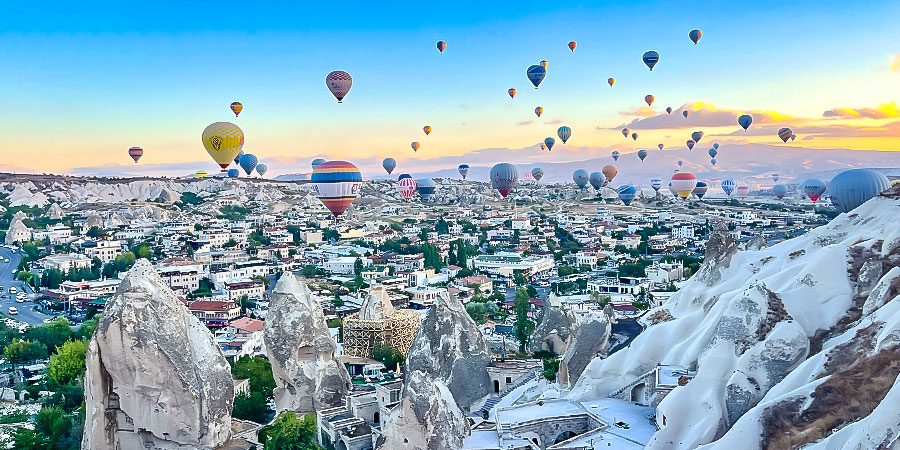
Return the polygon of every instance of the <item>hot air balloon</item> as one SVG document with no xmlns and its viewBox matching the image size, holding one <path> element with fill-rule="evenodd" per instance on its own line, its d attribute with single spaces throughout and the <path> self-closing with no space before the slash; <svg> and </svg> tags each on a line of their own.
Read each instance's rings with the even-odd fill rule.
<svg viewBox="0 0 900 450">
<path fill-rule="evenodd" d="M 811 178 L 803 181 L 802 188 L 804 193 L 814 204 L 826 190 L 826 186 L 825 182 L 819 179 L 815 178 Z"/>
<path fill-rule="evenodd" d="M 777 134 L 782 140 L 782 141 L 786 143 L 788 139 L 790 139 L 792 135 L 792 130 L 789 128 L 782 128 L 780 129 L 779 129 Z"/>
<path fill-rule="evenodd" d="M 695 143 L 696 142 L 692 140 L 688 140 L 687 139 L 686 144 L 689 149 L 689 152 L 694 147 Z"/>
<path fill-rule="evenodd" d="M 239 170 L 235 168 L 234 168 L 227 170 L 227 176 L 231 178 L 237 178 L 239 175 Z"/>
<path fill-rule="evenodd" d="M 546 149 L 546 145 L 542 142 L 539 144 L 541 151 L 542 149 L 542 151 Z"/>
<path fill-rule="evenodd" d="M 239 164 L 240 159 L 244 154 L 243 150 L 242 150 L 238 152 L 238 153 L 234 158 L 233 160 L 235 164 Z"/>
<path fill-rule="evenodd" d="M 713 149 L 714 147 L 717 151 L 720 146 L 718 143 L 713 143 Z"/>
<path fill-rule="evenodd" d="M 312 161 L 311 164 L 312 169 L 314 170 L 320 165 L 326 162 L 326 160 L 321 158 L 317 158 Z"/>
<path fill-rule="evenodd" d="M 575 49 L 577 45 L 578 44 L 574 41 L 570 41 L 568 44 L 568 47 L 573 53 Z"/>
<path fill-rule="evenodd" d="M 516 185 L 518 178 L 518 171 L 514 165 L 507 163 L 500 163 L 491 168 L 490 175 L 491 182 L 493 188 L 498 190 L 502 197 L 505 199 Z"/>
<path fill-rule="evenodd" d="M 714 158 L 712 158 L 711 161 L 710 160 L 712 166 L 715 166 L 717 162 L 718 161 Z"/>
<path fill-rule="evenodd" d="M 407 178 L 412 178 L 410 174 L 407 174 L 405 173 L 398 176 L 398 181 Z"/>
<path fill-rule="evenodd" d="M 615 78 L 611 77 L 607 79 L 607 81 L 610 87 L 613 87 L 616 81 Z"/>
<path fill-rule="evenodd" d="M 542 82 L 546 75 L 546 69 L 539 65 L 532 65 L 527 68 L 526 74 L 529 80 L 535 87 L 537 90 L 539 85 Z"/>
<path fill-rule="evenodd" d="M 773 186 L 773 194 L 779 199 L 783 199 L 785 195 L 786 196 L 788 192 L 788 187 L 783 184 L 777 184 Z"/>
<path fill-rule="evenodd" d="M 629 185 L 623 185 L 616 189 L 619 197 L 619 198 L 626 206 L 630 206 L 630 204 L 636 196 L 637 190 L 635 186 Z"/>
<path fill-rule="evenodd" d="M 678 193 L 675 190 L 671 181 L 670 181 L 668 185 L 668 189 L 673 196 L 677 198 L 678 197 Z"/>
<path fill-rule="evenodd" d="M 247 175 L 250 175 L 256 167 L 258 160 L 256 156 L 250 153 L 243 155 L 240 159 L 239 164 L 244 170 Z"/>
<path fill-rule="evenodd" d="M 708 189 L 708 185 L 704 182 L 698 180 L 695 187 L 692 192 L 698 199 L 702 199 L 705 194 L 707 193 Z"/>
<path fill-rule="evenodd" d="M 792 134 L 790 138 L 791 141 L 793 142 L 795 140 L 797 136 L 794 134 Z"/>
<path fill-rule="evenodd" d="M 129 156 L 134 160 L 134 163 L 138 163 L 138 160 L 142 157 L 143 153 L 143 149 L 139 147 L 131 147 L 128 151 Z"/>
<path fill-rule="evenodd" d="M 775 173 L 773 173 L 771 177 L 773 181 L 773 182 L 777 182 L 780 176 L 779 174 Z"/>
<path fill-rule="evenodd" d="M 410 144 L 415 153 L 420 147 L 420 143 L 415 141 Z"/>
<path fill-rule="evenodd" d="M 515 88 L 511 88 L 509 89 L 508 90 L 508 94 L 512 100 L 514 98 L 517 92 Z"/>
<path fill-rule="evenodd" d="M 620 152 L 618 151 L 613 151 L 611 154 L 611 155 L 615 162 L 616 161 L 617 161 L 620 155 Z"/>
<path fill-rule="evenodd" d="M 702 36 L 702 31 L 698 29 L 694 29 L 689 32 L 689 37 L 692 42 L 696 45 Z"/>
<path fill-rule="evenodd" d="M 408 200 L 412 197 L 416 190 L 416 181 L 412 177 L 405 173 L 406 177 L 401 176 L 397 183 L 397 190 L 400 195 L 406 200 Z"/>
<path fill-rule="evenodd" d="M 602 173 L 596 172 L 590 175 L 588 175 L 587 171 L 583 169 L 579 169 L 574 171 L 572 176 L 573 180 L 579 189 L 584 189 L 589 182 L 595 189 L 599 189 L 605 181 L 605 177 L 602 176 Z"/>
<path fill-rule="evenodd" d="M 207 176 L 207 172 L 202 170 L 195 172 L 195 178 L 204 178 Z"/>
<path fill-rule="evenodd" d="M 640 159 L 642 161 L 646 158 L 648 154 L 647 150 L 643 149 L 640 149 L 637 153 L 637 155 Z"/>
<path fill-rule="evenodd" d="M 332 214 L 336 218 L 345 212 L 348 207 L 353 203 L 359 192 L 362 179 L 360 171 L 354 164 L 344 161 L 329 161 L 321 164 L 314 170 L 311 179 L 317 197 Z"/>
<path fill-rule="evenodd" d="M 326 78 L 326 84 L 328 88 L 338 101 L 338 103 L 342 103 L 343 98 L 347 95 L 352 85 L 352 77 L 346 72 L 337 70 L 339 71 L 333 71 L 328 74 Z"/>
<path fill-rule="evenodd" d="M 606 165 L 600 170 L 605 177 L 607 183 L 612 181 L 617 176 L 618 171 L 617 167 L 613 165 Z"/>
<path fill-rule="evenodd" d="M 644 53 L 642 57 L 643 62 L 647 65 L 648 68 L 652 71 L 654 67 L 657 63 L 659 59 L 659 53 L 651 50 Z"/>
<path fill-rule="evenodd" d="M 460 164 L 458 167 L 458 171 L 464 180 L 466 179 L 468 173 L 470 168 L 468 164 Z"/>
<path fill-rule="evenodd" d="M 552 151 L 552 148 L 555 143 L 555 139 L 551 137 L 547 137 L 546 139 L 545 137 L 544 143 L 548 149 L 548 151 Z"/>
<path fill-rule="evenodd" d="M 434 181 L 430 178 L 424 178 L 416 181 L 416 190 L 419 194 L 423 202 L 427 203 L 431 201 L 434 193 L 436 190 L 436 185 Z"/>
<path fill-rule="evenodd" d="M 683 162 L 682 160 L 678 160 L 677 163 L 678 166 L 681 167 L 683 166 Z"/>
<path fill-rule="evenodd" d="M 570 127 L 566 126 L 563 126 L 558 129 L 557 133 L 560 138 L 563 142 L 564 143 L 566 143 L 569 138 L 571 137 L 572 131 Z"/>
<path fill-rule="evenodd" d="M 647 94 L 644 99 L 648 106 L 651 106 L 655 98 L 653 95 Z"/>
<path fill-rule="evenodd" d="M 623 136 L 627 138 L 630 132 L 631 131 L 627 128 L 625 128 L 621 130 Z"/>
<path fill-rule="evenodd" d="M 536 107 L 534 111 L 537 117 L 540 117 L 543 111 L 543 108 L 539 106 L 537 107 Z"/>
<path fill-rule="evenodd" d="M 230 105 L 231 110 L 232 110 L 237 118 L 243 108 L 242 103 L 238 102 L 232 102 Z"/>
<path fill-rule="evenodd" d="M 393 158 L 385 158 L 383 161 L 383 167 L 389 175 L 390 173 L 391 175 L 392 171 L 396 168 L 396 160 Z"/>
<path fill-rule="evenodd" d="M 436 46 L 440 53 L 444 53 L 442 52 L 447 48 L 447 44 L 446 42 L 441 40 L 437 42 Z"/>
<path fill-rule="evenodd" d="M 717 154 L 717 150 L 715 148 L 711 148 L 708 150 L 708 154 L 709 154 L 711 158 L 715 158 Z"/>
<path fill-rule="evenodd" d="M 742 199 L 745 199 L 748 195 L 750 191 L 750 190 L 749 186 L 745 185 L 740 185 L 736 187 L 735 192 L 738 197 Z"/>
<path fill-rule="evenodd" d="M 260 176 L 264 176 L 268 169 L 267 170 L 267 165 L 261 163 L 256 166 L 256 170 L 257 172 Z"/>
<path fill-rule="evenodd" d="M 726 179 L 721 182 L 720 186 L 724 192 L 729 197 L 734 190 L 736 185 L 736 182 L 732 179 Z"/>
<path fill-rule="evenodd" d="M 540 61 L 539 65 L 545 69 L 548 69 L 549 67 L 549 63 L 547 60 L 544 60 Z"/>
<path fill-rule="evenodd" d="M 738 124 L 746 131 L 752 123 L 752 116 L 745 114 L 746 115 L 741 115 L 738 119 Z"/>
<path fill-rule="evenodd" d="M 658 143 L 658 148 L 659 150 L 663 150 L 664 146 L 661 142 L 659 145 Z"/>
<path fill-rule="evenodd" d="M 636 141 L 637 137 L 638 139 L 638 134 L 635 132 L 634 131 L 631 135 L 632 139 Z"/>
<path fill-rule="evenodd" d="M 240 151 L 244 143 L 244 135 L 241 129 L 237 125 L 227 122 L 216 122 L 206 127 L 202 134 L 202 140 L 204 147 L 210 155 L 215 161 L 223 169 L 227 168 L 234 158 Z"/>
<path fill-rule="evenodd" d="M 690 114 L 690 111 L 688 110 L 684 110 L 682 113 L 682 114 L 684 118 L 688 118 Z"/>
<path fill-rule="evenodd" d="M 882 173 L 867 169 L 852 169 L 840 173 L 831 180 L 828 190 L 838 211 L 846 213 L 856 208 L 882 192 L 890 188 L 890 181 Z"/>
<path fill-rule="evenodd" d="M 672 114 L 670 113 L 674 110 L 670 107 L 667 107 L 666 110 L 667 114 Z"/>
<path fill-rule="evenodd" d="M 677 195 L 683 200 L 687 198 L 693 191 L 697 184 L 697 180 L 695 175 L 689 172 L 681 172 L 674 174 L 671 180 L 672 184 L 672 188 L 676 191 Z"/>
<path fill-rule="evenodd" d="M 536 181 L 540 181 L 540 180 L 544 175 L 544 170 L 538 167 L 536 167 L 532 169 L 531 173 L 533 177 Z"/>
<path fill-rule="evenodd" d="M 430 135 L 431 131 L 432 131 L 432 127 L 427 125 L 423 127 L 423 131 L 424 131 L 426 135 Z"/>
<path fill-rule="evenodd" d="M 650 180 L 650 184 L 653 189 L 658 193 L 659 190 L 662 186 L 662 179 L 657 177 L 655 177 Z"/>
<path fill-rule="evenodd" d="M 699 143 L 704 134 L 702 131 L 694 131 L 691 136 L 692 140 L 696 142 L 697 143 Z"/>
</svg>

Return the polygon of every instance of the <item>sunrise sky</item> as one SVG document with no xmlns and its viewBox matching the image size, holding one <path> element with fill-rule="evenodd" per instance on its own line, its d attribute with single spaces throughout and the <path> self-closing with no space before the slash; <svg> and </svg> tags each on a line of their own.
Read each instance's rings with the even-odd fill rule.
<svg viewBox="0 0 900 450">
<path fill-rule="evenodd" d="M 557 146 L 547 160 L 565 161 L 608 152 L 683 146 L 692 131 L 704 130 L 704 144 L 714 140 L 735 149 L 752 142 L 811 148 L 900 151 L 900 3 L 894 2 L 762 2 L 708 2 L 633 1 L 607 6 L 594 2 L 468 2 L 464 3 L 306 2 L 217 2 L 118 2 L 83 4 L 62 3 L 5 5 L 0 21 L 0 134 L 0 170 L 89 174 L 182 174 L 217 168 L 200 143 L 201 130 L 214 121 L 232 121 L 244 129 L 246 150 L 268 164 L 271 175 L 308 171 L 313 157 L 351 160 L 374 174 L 382 157 L 390 156 L 411 167 L 439 169 L 466 160 L 466 154 L 484 149 L 513 149 L 534 157 L 538 143 L 564 123 L 574 130 L 568 146 Z M 353 76 L 354 84 L 343 104 L 337 104 L 323 82 L 330 70 L 345 70 Z M 539 90 L 532 89 L 524 70 L 542 59 L 550 60 L 548 74 Z M 661 53 L 660 61 L 651 73 L 641 61 L 642 52 L 653 49 Z M 789 145 L 781 144 L 774 131 L 789 126 L 799 138 Z M 735 119 L 746 112 L 755 116 L 749 132 L 739 129 Z M 136 166 L 126 154 L 130 146 L 142 146 L 146 153 Z M 704 32 L 698 45 L 691 44 L 687 33 L 697 27 Z M 241 101 L 245 109 L 236 120 L 227 105 Z M 621 135 L 623 125 L 639 133 L 637 142 Z M 439 39 L 449 43 L 443 55 L 434 46 Z M 642 101 L 647 93 L 656 96 L 652 109 Z M 417 154 L 408 145 L 414 140 L 423 143 Z M 579 45 L 573 54 L 565 45 L 572 39 Z M 534 117 L 534 106 L 544 106 L 543 117 Z M 514 101 L 506 93 L 511 86 L 519 91 Z M 424 124 L 434 127 L 430 137 L 421 132 Z M 605 83 L 609 76 L 618 80 L 612 89 Z M 682 108 L 693 111 L 687 120 L 680 115 Z"/>
</svg>

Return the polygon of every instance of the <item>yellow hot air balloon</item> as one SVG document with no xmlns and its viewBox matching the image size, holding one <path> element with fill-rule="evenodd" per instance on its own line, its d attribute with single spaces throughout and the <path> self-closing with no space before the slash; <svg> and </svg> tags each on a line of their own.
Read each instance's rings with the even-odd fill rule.
<svg viewBox="0 0 900 450">
<path fill-rule="evenodd" d="M 650 107 L 655 99 L 656 98 L 652 95 L 649 94 L 645 96 L 645 101 Z"/>
<path fill-rule="evenodd" d="M 615 83 L 616 82 L 615 78 L 611 77 L 606 80 L 611 88 Z"/>
<path fill-rule="evenodd" d="M 547 60 L 543 60 L 541 61 L 540 61 L 539 65 L 543 67 L 544 69 L 548 69 L 549 63 L 549 61 Z"/>
<path fill-rule="evenodd" d="M 238 102 L 232 102 L 230 106 L 231 109 L 237 118 L 243 108 L 242 103 Z"/>
<path fill-rule="evenodd" d="M 216 122 L 206 127 L 202 134 L 202 141 L 205 148 L 210 155 L 215 161 L 223 169 L 227 168 L 241 150 L 244 143 L 244 135 L 241 129 L 235 124 L 228 122 Z"/>
<path fill-rule="evenodd" d="M 432 127 L 430 126 L 424 126 L 423 129 L 426 135 L 430 135 L 431 131 L 432 131 Z"/>
</svg>

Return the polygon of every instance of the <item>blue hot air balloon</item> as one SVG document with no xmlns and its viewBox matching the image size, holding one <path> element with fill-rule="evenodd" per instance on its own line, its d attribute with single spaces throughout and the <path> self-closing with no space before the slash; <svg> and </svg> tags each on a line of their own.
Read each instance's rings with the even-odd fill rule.
<svg viewBox="0 0 900 450">
<path fill-rule="evenodd" d="M 239 175 L 239 171 L 240 170 L 232 168 L 234 169 L 229 169 L 227 172 L 227 176 L 231 178 L 237 178 Z"/>
<path fill-rule="evenodd" d="M 326 162 L 326 160 L 321 158 L 317 158 L 312 161 L 311 165 L 314 170 L 320 165 Z"/>
<path fill-rule="evenodd" d="M 530 65 L 527 70 L 527 77 L 535 87 L 536 90 L 545 77 L 546 75 L 546 70 L 543 66 L 539 65 Z"/>
<path fill-rule="evenodd" d="M 637 190 L 635 186 L 629 185 L 624 185 L 617 188 L 617 192 L 620 199 L 628 207 L 636 196 Z"/>
<path fill-rule="evenodd" d="M 724 192 L 727 196 L 730 196 L 736 187 L 736 182 L 732 179 L 726 179 L 721 182 L 721 187 Z"/>
<path fill-rule="evenodd" d="M 695 187 L 692 192 L 698 199 L 702 199 L 705 194 L 706 194 L 708 190 L 708 186 L 706 182 L 698 181 Z"/>
<path fill-rule="evenodd" d="M 714 166 L 716 165 L 717 161 L 715 158 L 712 158 L 710 162 Z"/>
<path fill-rule="evenodd" d="M 383 168 L 388 172 L 386 173 L 391 174 L 392 172 L 396 167 L 396 160 L 393 158 L 385 158 L 383 161 Z"/>
<path fill-rule="evenodd" d="M 836 208 L 841 212 L 848 212 L 856 208 L 890 187 L 890 182 L 882 173 L 867 169 L 852 169 L 840 173 L 832 179 L 828 188 Z"/>
<path fill-rule="evenodd" d="M 256 156 L 248 153 L 242 156 L 239 161 L 239 164 L 243 169 L 247 175 L 250 175 L 256 167 L 258 163 L 258 160 Z"/>
<path fill-rule="evenodd" d="M 713 145 L 713 149 L 714 147 L 717 151 L 720 145 L 718 143 L 714 143 Z"/>
<path fill-rule="evenodd" d="M 637 152 L 637 155 L 640 159 L 642 161 L 646 158 L 648 154 L 647 150 L 643 149 L 642 149 Z"/>
<path fill-rule="evenodd" d="M 587 172 L 583 169 L 578 169 L 573 172 L 573 180 L 580 189 L 582 189 L 586 187 L 589 180 L 589 176 Z"/>
<path fill-rule="evenodd" d="M 708 150 L 708 154 L 709 154 L 711 158 L 715 158 L 717 154 L 717 152 L 716 148 L 711 148 Z"/>
<path fill-rule="evenodd" d="M 544 143 L 548 149 L 549 150 L 547 151 L 552 150 L 552 148 L 555 143 L 555 139 L 551 137 L 547 137 L 544 141 Z"/>
<path fill-rule="evenodd" d="M 470 167 L 468 164 L 461 164 L 458 166 L 458 170 L 463 179 L 465 180 L 469 171 Z"/>
<path fill-rule="evenodd" d="M 592 172 L 589 176 L 589 181 L 591 185 L 594 189 L 598 190 L 605 185 L 607 181 L 606 177 L 603 173 L 598 171 L 599 172 Z"/>
<path fill-rule="evenodd" d="M 423 202 L 430 202 L 434 193 L 436 189 L 436 185 L 434 181 L 430 178 L 424 178 L 416 181 L 416 189 L 422 199 Z"/>
<path fill-rule="evenodd" d="M 746 131 L 752 123 L 752 116 L 748 115 L 744 114 L 746 115 L 741 115 L 738 119 L 738 124 Z"/>
<path fill-rule="evenodd" d="M 540 180 L 544 175 L 544 170 L 538 167 L 536 167 L 532 169 L 532 176 L 536 181 L 540 181 Z"/>
<path fill-rule="evenodd" d="M 239 164 L 240 159 L 244 154 L 243 150 L 240 150 L 238 154 L 235 156 L 234 161 L 235 164 Z"/>
<path fill-rule="evenodd" d="M 256 166 L 256 170 L 259 175 L 262 176 L 266 173 L 268 169 L 266 164 L 259 164 Z"/>
<path fill-rule="evenodd" d="M 689 37 L 692 42 L 696 45 L 702 36 L 702 31 L 698 29 L 694 29 L 689 32 Z"/>
<path fill-rule="evenodd" d="M 566 126 L 563 126 L 559 128 L 557 133 L 560 138 L 563 142 L 564 143 L 566 143 L 569 138 L 571 137 L 572 131 L 570 127 Z"/>
<path fill-rule="evenodd" d="M 782 199 L 786 196 L 788 192 L 788 187 L 783 184 L 777 184 L 773 186 L 773 193 L 778 199 Z"/>
<path fill-rule="evenodd" d="M 692 140 L 696 143 L 699 143 L 704 134 L 702 131 L 694 131 L 691 136 Z"/>
<path fill-rule="evenodd" d="M 652 71 L 654 67 L 657 63 L 659 59 L 659 53 L 655 51 L 651 50 L 644 53 L 642 57 L 643 61 L 648 67 Z"/>
<path fill-rule="evenodd" d="M 398 181 L 403 179 L 406 178 L 412 178 L 410 174 L 402 174 L 398 176 Z"/>
</svg>

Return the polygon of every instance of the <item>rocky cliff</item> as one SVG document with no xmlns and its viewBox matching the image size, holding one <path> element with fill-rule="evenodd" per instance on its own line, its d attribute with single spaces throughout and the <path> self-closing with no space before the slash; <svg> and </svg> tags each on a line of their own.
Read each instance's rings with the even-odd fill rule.
<svg viewBox="0 0 900 450">
<path fill-rule="evenodd" d="M 231 434 L 231 413 L 233 401 L 233 383 L 229 365 L 209 332 L 176 297 L 146 260 L 139 260 L 127 274 L 113 297 L 107 304 L 88 349 L 85 382 L 86 417 L 82 448 L 96 450 L 141 449 L 146 448 L 169 449 L 212 449 L 226 442 Z"/>
<path fill-rule="evenodd" d="M 529 337 L 528 348 L 531 352 L 543 350 L 554 352 L 558 355 L 562 355 L 568 347 L 572 336 L 577 328 L 577 317 L 563 305 L 555 294 L 551 292 L 548 297 L 537 325 Z"/>
<path fill-rule="evenodd" d="M 264 339 L 277 386 L 274 392 L 277 411 L 313 412 L 332 407 L 342 405 L 350 384 L 350 378 L 344 366 L 334 357 L 337 347 L 328 330 L 321 306 L 312 296 L 307 286 L 287 271 L 281 277 L 274 288 L 264 329 Z"/>
</svg>

